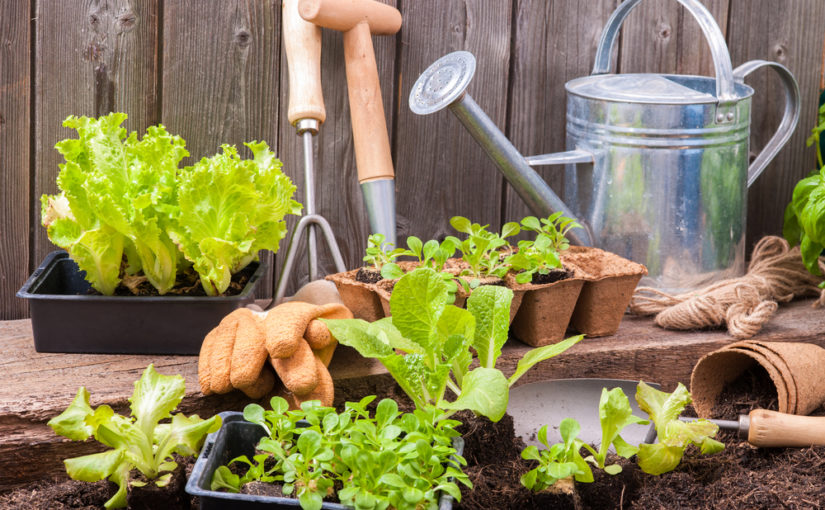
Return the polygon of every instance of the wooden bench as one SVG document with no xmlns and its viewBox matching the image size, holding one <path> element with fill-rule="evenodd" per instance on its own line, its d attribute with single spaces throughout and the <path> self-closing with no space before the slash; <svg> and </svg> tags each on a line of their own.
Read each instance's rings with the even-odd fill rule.
<svg viewBox="0 0 825 510">
<path fill-rule="evenodd" d="M 158 371 L 165 374 L 181 374 L 186 378 L 187 393 L 179 409 L 205 417 L 224 410 L 241 410 L 250 400 L 241 393 L 204 397 L 198 389 L 197 356 L 153 356 L 38 353 L 34 351 L 30 320 L 0 322 L 1 371 L 9 376 L 6 386 L 0 386 L 0 492 L 40 479 L 66 477 L 62 462 L 65 458 L 101 451 L 97 442 L 71 442 L 55 435 L 45 422 L 65 409 L 82 385 L 89 390 L 93 407 L 106 403 L 119 412 L 128 414 L 128 404 L 135 382 L 148 364 L 153 362 Z M 618 333 L 610 337 L 586 339 L 566 353 L 538 365 L 519 380 L 520 384 L 551 378 L 602 377 L 654 381 L 671 390 L 679 381 L 688 384 L 693 365 L 702 355 L 735 341 L 722 330 L 685 332 L 666 331 L 654 325 L 652 319 L 626 316 Z M 376 392 L 398 394 L 390 377 L 378 361 L 361 358 L 353 349 L 339 347 L 330 367 L 336 386 L 336 402 L 357 399 Z M 756 338 L 765 341 L 794 341 L 813 342 L 825 347 L 825 310 L 812 308 L 810 299 L 781 306 L 776 316 Z M 512 339 L 505 347 L 498 366 L 508 375 L 513 372 L 519 359 L 530 347 Z"/>
</svg>

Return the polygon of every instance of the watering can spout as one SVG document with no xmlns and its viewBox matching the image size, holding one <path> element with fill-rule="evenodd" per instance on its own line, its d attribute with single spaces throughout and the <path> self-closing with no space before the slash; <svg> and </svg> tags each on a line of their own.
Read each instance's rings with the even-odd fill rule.
<svg viewBox="0 0 825 510">
<path fill-rule="evenodd" d="M 492 160 L 534 214 L 544 217 L 559 211 L 566 216 L 584 224 L 531 167 L 529 161 L 525 159 L 465 90 L 473 75 L 475 68 L 475 60 L 471 52 L 459 51 L 447 55 L 433 63 L 417 80 L 410 94 L 410 108 L 414 113 L 422 115 L 433 113 L 446 107 L 450 109 Z M 567 237 L 574 244 L 589 246 L 593 244 L 592 234 L 585 226 L 568 231 Z"/>
</svg>

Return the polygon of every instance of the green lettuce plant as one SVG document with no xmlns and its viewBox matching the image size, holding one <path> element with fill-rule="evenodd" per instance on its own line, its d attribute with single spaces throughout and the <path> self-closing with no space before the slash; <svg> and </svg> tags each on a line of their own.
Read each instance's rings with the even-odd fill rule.
<svg viewBox="0 0 825 510">
<path fill-rule="evenodd" d="M 592 454 L 585 459 L 611 475 L 618 474 L 622 469 L 619 464 L 605 465 L 609 447 L 611 443 L 620 457 L 629 458 L 638 453 L 639 448 L 629 444 L 621 438 L 620 433 L 625 427 L 631 424 L 648 424 L 648 421 L 633 415 L 628 398 L 624 393 L 621 388 L 617 387 L 609 391 L 603 388 L 599 404 L 599 416 L 602 433 L 602 439 L 598 451 L 588 444 L 583 445 Z"/>
<path fill-rule="evenodd" d="M 825 165 L 819 140 L 821 132 L 825 130 L 825 105 L 819 109 L 818 124 L 807 141 L 808 146 L 815 145 L 819 168 L 798 182 L 794 189 L 792 199 L 786 208 L 784 218 L 783 236 L 792 244 L 799 244 L 804 265 L 812 275 L 823 276 L 822 272 L 819 267 L 818 260 L 825 249 Z M 825 280 L 819 286 L 825 288 Z"/>
<path fill-rule="evenodd" d="M 428 267 L 433 269 L 438 272 L 442 272 L 448 259 L 454 255 L 456 250 L 455 238 L 451 237 L 446 239 L 440 243 L 435 240 L 429 240 L 424 244 L 417 236 L 409 236 L 406 241 L 407 245 L 407 249 L 402 251 L 400 255 L 415 257 L 418 263 L 418 267 Z M 400 278 L 405 273 L 396 263 L 392 262 L 384 265 L 381 271 L 383 278 L 395 279 Z"/>
<path fill-rule="evenodd" d="M 520 479 L 521 483 L 528 489 L 537 492 L 547 489 L 560 480 L 571 477 L 580 482 L 592 482 L 594 478 L 590 467 L 579 451 L 585 444 L 577 437 L 581 429 L 580 425 L 575 419 L 565 418 L 560 422 L 559 429 L 563 442 L 551 446 L 547 439 L 547 425 L 543 425 L 539 430 L 537 437 L 545 448 L 540 450 L 534 445 L 527 446 L 521 453 L 523 459 L 537 461 L 539 465 L 526 473 Z"/>
<path fill-rule="evenodd" d="M 68 252 L 94 288 L 105 295 L 112 295 L 125 274 L 143 276 L 163 295 L 174 287 L 177 275 L 193 264 L 208 295 L 222 294 L 229 285 L 231 276 L 256 258 L 260 249 L 276 250 L 286 231 L 284 215 L 300 213 L 300 204 L 291 199 L 296 188 L 280 170 L 281 164 L 264 142 L 247 144 L 255 157 L 242 161 L 234 147 L 224 146 L 223 153 L 183 169 L 178 168 L 180 161 L 188 155 L 183 138 L 168 133 L 162 125 L 149 127 L 142 138 L 122 127 L 126 114 L 112 113 L 97 119 L 69 116 L 62 125 L 77 130 L 78 138 L 63 140 L 55 146 L 65 159 L 57 179 L 60 194 L 41 196 L 41 219 L 52 242 Z"/>
<path fill-rule="evenodd" d="M 507 337 L 512 290 L 497 286 L 481 286 L 468 299 L 466 310 L 449 304 L 449 287 L 441 276 L 430 268 L 418 268 L 400 278 L 390 298 L 391 316 L 371 323 L 359 319 L 323 320 L 340 343 L 356 348 L 363 357 L 378 358 L 419 409 L 438 408 L 446 411 L 442 419 L 464 408 L 498 422 L 506 411 L 510 387 L 535 364 L 559 354 L 581 340 L 582 336 L 573 337 L 558 343 L 533 349 L 522 357 L 514 374 L 508 380 L 495 365 Z M 475 352 L 481 365 L 470 371 L 469 367 Z"/>
<path fill-rule="evenodd" d="M 521 230 L 536 232 L 535 240 L 523 240 L 518 243 L 518 251 L 509 256 L 505 261 L 516 274 L 516 282 L 522 284 L 531 282 L 536 273 L 546 275 L 551 271 L 563 268 L 560 258 L 560 253 L 568 249 L 570 244 L 565 235 L 572 229 L 581 227 L 573 220 L 563 216 L 558 212 L 540 220 L 532 216 L 528 216 L 521 221 Z"/>
<path fill-rule="evenodd" d="M 246 160 L 239 156 L 235 147 L 223 144 L 221 154 L 206 158 L 180 172 L 178 179 L 177 203 L 170 235 L 187 259 L 193 263 L 206 293 L 211 296 L 222 294 L 231 283 L 231 275 L 241 270 L 254 260 L 261 249 L 277 251 L 281 239 L 286 236 L 287 228 L 284 219 L 287 214 L 299 215 L 302 206 L 291 198 L 297 188 L 281 170 L 281 163 L 270 150 L 266 142 L 252 142 L 244 144 L 251 150 L 254 158 Z"/>
<path fill-rule="evenodd" d="M 679 420 L 679 416 L 687 405 L 692 401 L 690 394 L 681 382 L 671 394 L 657 390 L 641 381 L 637 386 L 636 399 L 641 409 L 646 412 L 654 423 L 658 437 L 658 442 L 654 444 L 640 444 L 637 456 L 639 467 L 646 473 L 657 475 L 676 469 L 681 460 L 687 447 L 691 444 L 699 447 L 701 454 L 711 454 L 724 450 L 724 445 L 713 438 L 719 430 L 717 425 L 703 419 L 687 422 Z"/>
<path fill-rule="evenodd" d="M 507 223 L 503 225 L 501 234 L 487 231 L 488 225 L 473 223 L 465 217 L 455 216 L 450 219 L 451 226 L 459 232 L 466 234 L 467 238 L 463 241 L 450 235 L 448 238 L 462 254 L 461 259 L 469 266 L 461 271 L 461 275 L 471 277 L 469 287 L 474 289 L 478 286 L 482 278 L 493 276 L 503 278 L 509 270 L 509 265 L 506 260 L 510 246 L 506 238 L 516 235 L 521 231 L 518 224 L 514 222 Z"/>
<path fill-rule="evenodd" d="M 171 414 L 183 398 L 185 391 L 184 379 L 180 376 L 166 376 L 158 374 L 150 364 L 135 385 L 135 390 L 130 400 L 132 417 L 117 415 L 107 404 L 92 408 L 89 401 L 89 394 L 85 387 L 81 387 L 73 401 L 64 412 L 47 423 L 57 434 L 79 442 L 91 437 L 110 448 L 103 452 L 64 460 L 67 473 L 72 479 L 91 482 L 107 479 L 118 486 L 118 492 L 104 504 L 106 508 L 121 508 L 127 505 L 128 486 L 139 487 L 146 484 L 129 476 L 134 468 L 161 488 L 168 484 L 177 465 L 172 459 L 175 453 L 184 456 L 196 455 L 206 435 L 220 428 L 221 421 L 218 415 L 204 421 L 196 415 Z M 172 419 L 167 423 L 158 423 L 167 418 Z"/>
<path fill-rule="evenodd" d="M 134 132 L 130 134 L 121 125 L 128 117 L 122 113 L 113 113 L 98 119 L 69 116 L 62 125 L 76 130 L 79 138 L 63 140 L 55 146 L 65 159 L 57 179 L 61 194 L 41 196 L 43 226 L 47 228 L 50 241 L 64 249 L 85 273 L 92 286 L 104 294 L 111 295 L 121 280 L 121 263 L 125 252 L 127 256 L 126 274 L 134 274 L 141 271 L 162 295 L 174 286 L 180 254 L 167 232 L 173 220 L 171 214 L 174 208 L 177 166 L 180 160 L 188 155 L 181 138 L 168 133 L 162 125 L 150 127 L 140 141 Z"/>
<path fill-rule="evenodd" d="M 394 260 L 404 253 L 403 248 L 393 248 L 392 243 L 385 242 L 385 235 L 378 233 L 369 235 L 367 247 L 365 251 L 365 255 L 362 260 L 373 270 L 383 274 L 383 269 L 386 265 L 393 264 Z"/>
<path fill-rule="evenodd" d="M 271 400 L 271 410 L 265 410 L 257 404 L 250 404 L 244 410 L 244 418 L 263 427 L 266 433 L 257 446 L 259 454 L 251 461 L 244 456 L 231 460 L 229 464 L 240 463 L 251 468 L 243 475 L 234 474 L 227 466 L 218 467 L 213 477 L 211 489 L 237 492 L 243 484 L 254 480 L 283 483 L 282 491 L 288 495 L 295 494 L 303 510 L 316 510 L 322 507 L 323 498 L 333 493 L 337 481 L 342 487 L 336 494 L 342 504 L 358 509 L 381 509 L 392 508 L 401 510 L 436 509 L 439 492 L 445 492 L 460 501 L 461 495 L 457 483 L 472 487 L 468 477 L 460 469 L 466 463 L 452 446 L 452 439 L 460 434 L 454 428 L 460 424 L 454 420 L 438 419 L 442 412 L 435 409 L 402 414 L 392 399 L 379 401 L 373 417 L 366 407 L 376 398 L 370 395 L 359 402 L 346 402 L 344 411 L 338 414 L 334 408 L 322 407 L 318 401 L 304 402 L 300 410 L 288 411 L 288 403 L 278 396 Z M 298 423 L 301 419 L 307 422 L 305 428 Z"/>
</svg>

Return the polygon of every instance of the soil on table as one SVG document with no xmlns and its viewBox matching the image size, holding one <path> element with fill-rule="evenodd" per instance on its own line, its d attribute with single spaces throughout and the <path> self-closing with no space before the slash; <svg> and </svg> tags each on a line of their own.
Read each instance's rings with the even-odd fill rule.
<svg viewBox="0 0 825 510">
<path fill-rule="evenodd" d="M 729 434 L 719 435 L 726 446 L 724 452 L 702 457 L 696 448 L 689 448 L 681 464 L 673 472 L 658 476 L 647 475 L 639 470 L 634 461 L 618 459 L 624 470 L 614 477 L 594 468 L 595 482 L 577 484 L 577 498 L 551 492 L 533 493 L 520 484 L 520 477 L 535 466 L 536 462 L 520 459 L 524 443 L 514 433 L 512 419 L 508 414 L 496 424 L 462 411 L 453 417 L 462 422 L 460 430 L 465 441 L 466 472 L 475 487 L 472 491 L 461 485 L 462 501 L 454 504 L 454 509 L 541 509 L 545 508 L 587 510 L 594 509 L 777 509 L 825 509 L 825 447 L 757 449 Z M 107 482 L 89 483 L 70 481 L 35 484 L 0 496 L 0 509 L 98 509 L 115 491 L 115 485 Z M 749 405 L 770 406 L 761 388 L 763 377 L 748 372 L 723 392 L 738 392 L 736 399 L 751 399 Z M 162 504 L 157 500 L 154 507 L 173 510 L 197 508 L 197 499 L 170 493 Z M 391 385 L 383 396 L 397 399 L 401 411 L 410 411 L 413 405 L 396 385 Z M 179 460 L 189 474 L 194 460 Z M 730 417 L 744 412 L 740 406 L 725 416 Z M 825 406 L 811 414 L 825 415 Z M 737 384 L 749 391 L 737 390 Z M 369 407 L 377 406 L 378 398 Z M 357 400 L 361 395 L 348 399 Z"/>
<path fill-rule="evenodd" d="M 378 282 L 382 280 L 383 278 L 380 272 L 370 268 L 365 267 L 361 267 L 357 272 L 355 277 L 356 281 L 368 284 L 373 284 Z"/>
</svg>

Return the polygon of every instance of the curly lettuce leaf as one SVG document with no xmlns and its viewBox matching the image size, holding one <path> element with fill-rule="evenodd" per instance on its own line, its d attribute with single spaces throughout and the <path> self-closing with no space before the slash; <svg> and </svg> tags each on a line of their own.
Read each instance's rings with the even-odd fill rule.
<svg viewBox="0 0 825 510">
<path fill-rule="evenodd" d="M 219 295 L 228 288 L 232 274 L 242 269 L 256 258 L 259 250 L 265 249 L 276 252 L 287 229 L 284 217 L 288 214 L 299 214 L 302 206 L 291 198 L 297 188 L 281 170 L 281 163 L 270 150 L 265 142 L 246 143 L 254 155 L 254 159 L 241 159 L 235 147 L 223 144 L 221 153 L 183 169 L 179 175 L 178 206 L 174 213 L 175 220 L 169 234 L 187 259 L 192 262 L 208 295 Z"/>
<path fill-rule="evenodd" d="M 114 113 L 97 118 L 69 116 L 62 125 L 76 130 L 79 138 L 62 140 L 55 147 L 66 159 L 56 180 L 62 194 L 42 197 L 42 224 L 47 227 L 51 241 L 68 251 L 95 289 L 109 296 L 120 281 L 122 254 L 127 253 L 129 273 L 141 271 L 162 295 L 174 286 L 178 259 L 177 248 L 166 233 L 174 206 L 178 162 L 188 154 L 180 137 L 169 134 L 163 126 L 151 126 L 141 140 L 134 132 L 130 134 L 120 125 L 128 118 L 124 113 Z"/>
<path fill-rule="evenodd" d="M 719 429 L 717 425 L 703 419 L 687 422 L 680 421 L 679 416 L 692 399 L 686 387 L 680 382 L 672 394 L 657 390 L 640 381 L 637 387 L 636 399 L 641 409 L 649 414 L 656 427 L 659 442 L 654 444 L 641 444 L 637 454 L 639 466 L 644 472 L 655 475 L 663 474 L 676 468 L 683 457 L 685 449 L 691 444 L 698 446 L 702 454 L 716 453 L 724 448 L 723 444 L 713 439 Z"/>
</svg>

